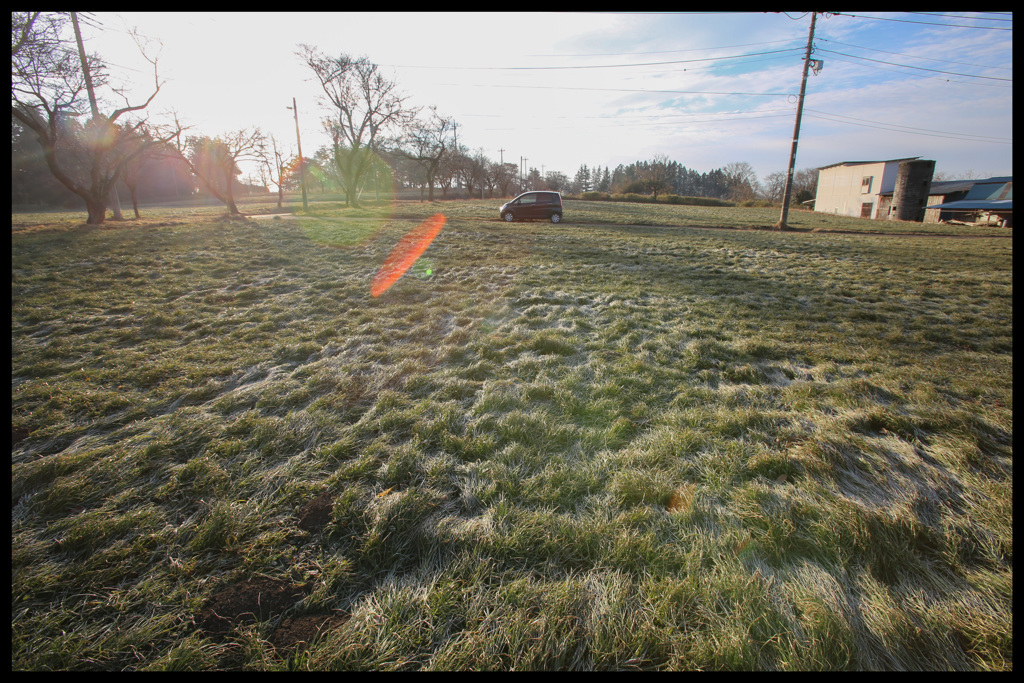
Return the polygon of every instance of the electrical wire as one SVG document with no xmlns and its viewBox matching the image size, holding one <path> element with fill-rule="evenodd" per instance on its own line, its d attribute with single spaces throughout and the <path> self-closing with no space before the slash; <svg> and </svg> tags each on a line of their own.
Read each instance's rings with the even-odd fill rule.
<svg viewBox="0 0 1024 683">
<path fill-rule="evenodd" d="M 638 52 L 598 53 L 576 54 L 539 54 L 523 55 L 527 57 L 584 57 L 607 56 L 619 56 L 653 54 L 663 54 L 698 51 L 733 48 L 737 47 L 754 46 L 793 42 L 792 38 L 786 40 L 770 41 L 745 44 L 738 44 L 722 46 L 702 48 L 694 48 L 677 50 Z"/>
<path fill-rule="evenodd" d="M 842 63 L 846 63 L 858 66 L 899 74 L 906 76 L 916 76 L 919 78 L 940 80 L 949 83 L 965 84 L 969 86 L 1003 89 L 1012 89 L 1012 85 L 1002 85 L 969 81 L 962 81 L 945 78 L 941 76 L 930 76 L 918 74 L 913 74 L 905 71 L 901 71 L 855 61 L 844 59 L 840 57 L 833 57 L 833 60 Z"/>
<path fill-rule="evenodd" d="M 985 138 L 993 140 L 1007 141 L 1011 141 L 1011 138 L 978 135 L 931 129 L 926 129 L 882 122 L 851 117 L 813 109 L 805 108 L 804 111 L 830 116 L 849 119 L 862 122 L 907 129 L 910 131 L 916 131 L 927 132 L 960 136 L 968 136 L 978 138 Z"/>
<path fill-rule="evenodd" d="M 763 63 L 777 61 L 781 59 L 788 59 L 797 55 L 777 55 L 774 56 L 736 62 L 726 65 L 715 65 L 691 66 L 681 69 L 677 69 L 670 72 L 663 70 L 653 70 L 634 73 L 627 77 L 625 80 L 648 75 L 664 75 L 668 73 L 682 74 L 680 73 L 690 74 L 698 72 L 726 67 L 730 67 Z M 748 72 L 743 75 L 749 75 Z"/>
<path fill-rule="evenodd" d="M 949 17 L 972 20 L 993 21 L 1012 22 L 1012 19 L 992 18 L 976 16 L 957 15 L 935 12 L 905 12 L 908 14 L 919 14 L 929 16 L 942 16 Z"/>
<path fill-rule="evenodd" d="M 1012 31 L 1012 28 L 1006 27 L 996 27 L 974 26 L 955 24 L 931 22 L 927 22 L 879 17 L 871 17 L 862 15 L 852 14 L 844 12 L 833 12 L 834 15 L 858 18 L 874 20 L 933 25 L 951 27 L 957 27 L 988 30 Z"/>
<path fill-rule="evenodd" d="M 524 127 L 522 126 L 495 128 L 480 128 L 481 131 L 524 130 L 578 130 L 585 127 L 590 129 L 599 128 L 622 128 L 622 123 L 605 125 L 595 125 L 591 124 L 583 125 L 549 126 Z M 729 119 L 711 119 L 687 121 L 686 124 L 713 123 L 717 124 L 748 121 L 753 119 L 784 118 L 791 122 L 790 114 L 778 114 L 772 115 L 741 117 Z M 631 127 L 680 126 L 675 122 L 652 122 L 644 124 L 630 124 Z"/>
<path fill-rule="evenodd" d="M 823 38 L 816 38 L 815 41 L 822 40 L 820 41 L 877 52 L 933 61 L 979 67 L 984 68 L 1004 70 L 1008 70 L 1012 71 L 1012 67 L 1001 67 L 960 62 L 956 61 L 927 57 L 905 53 L 893 52 L 857 45 L 842 42 Z"/>
<path fill-rule="evenodd" d="M 596 88 L 561 86 L 541 86 L 486 84 L 447 83 L 438 83 L 437 86 L 464 87 L 481 87 L 527 89 L 548 89 L 566 91 L 572 90 L 579 91 L 635 92 L 640 93 L 667 94 L 729 95 L 746 96 L 780 96 L 785 97 L 796 96 L 796 93 L 768 92 L 728 92 L 706 91 L 671 90 L 637 89 L 611 88 Z"/>
<path fill-rule="evenodd" d="M 1008 78 L 980 76 L 977 75 L 946 71 L 895 63 L 886 61 L 873 59 L 819 48 L 818 51 L 879 63 L 906 68 L 945 74 L 961 76 L 974 78 L 1012 82 L 1012 79 Z"/>
<path fill-rule="evenodd" d="M 586 116 L 572 115 L 550 116 L 540 115 L 527 118 L 550 120 L 555 119 L 569 119 L 574 120 L 587 119 L 610 120 L 620 121 L 624 119 L 666 119 L 705 116 L 740 117 L 746 115 L 753 115 L 745 118 L 766 118 L 770 116 L 781 116 L 776 112 L 787 112 L 783 116 L 792 116 L 794 108 L 778 109 L 723 112 L 696 112 L 685 114 L 626 114 Z M 475 118 L 502 118 L 497 114 L 463 114 L 463 116 Z M 670 121 L 656 122 L 651 121 L 648 125 L 659 125 L 679 123 Z M 712 121 L 718 120 L 726 121 L 735 119 L 725 118 L 721 119 L 708 119 Z M 689 123 L 695 121 L 685 121 L 681 123 Z"/>
<path fill-rule="evenodd" d="M 697 62 L 715 61 L 729 59 L 737 59 L 745 57 L 798 51 L 803 48 L 788 48 L 788 49 L 749 53 L 738 55 L 720 57 L 645 63 L 625 64 L 594 65 L 558 66 L 514 67 L 482 67 L 448 66 L 408 65 L 380 65 L 389 68 L 411 68 L 434 69 L 465 70 L 549 70 L 582 69 L 616 68 L 623 67 L 658 66 Z"/>
<path fill-rule="evenodd" d="M 807 117 L 838 123 L 878 129 L 901 133 L 960 140 L 974 142 L 982 142 L 994 144 L 1012 144 L 1012 141 L 1006 142 L 978 137 L 967 137 L 968 133 L 963 136 L 955 136 L 896 129 L 887 127 L 854 122 L 825 117 L 817 114 L 807 113 Z"/>
</svg>

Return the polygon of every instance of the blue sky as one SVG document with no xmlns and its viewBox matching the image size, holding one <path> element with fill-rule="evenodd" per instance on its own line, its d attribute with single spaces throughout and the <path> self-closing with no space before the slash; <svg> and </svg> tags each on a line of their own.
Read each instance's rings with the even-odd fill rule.
<svg viewBox="0 0 1024 683">
<path fill-rule="evenodd" d="M 83 30 L 88 48 L 109 60 L 111 76 L 141 90 L 152 85 L 147 65 L 125 31 L 131 26 L 159 44 L 160 76 L 166 82 L 150 110 L 153 120 L 173 109 L 196 133 L 213 134 L 258 125 L 294 150 L 296 125 L 287 106 L 297 97 L 304 154 L 328 142 L 320 126 L 319 87 L 295 54 L 298 42 L 314 45 L 326 53 L 368 57 L 392 77 L 414 106 L 434 106 L 457 121 L 459 142 L 490 157 L 573 176 L 581 164 L 611 168 L 662 154 L 700 172 L 745 161 L 761 176 L 787 168 L 810 16 L 806 13 L 451 13 L 96 13 Z M 817 17 L 813 58 L 825 61 L 820 74 L 809 76 L 796 167 L 808 168 L 849 160 L 886 159 L 917 156 L 937 161 L 937 171 L 949 175 L 1012 175 L 1012 33 L 1009 13 L 912 13 L 851 12 Z"/>
</svg>

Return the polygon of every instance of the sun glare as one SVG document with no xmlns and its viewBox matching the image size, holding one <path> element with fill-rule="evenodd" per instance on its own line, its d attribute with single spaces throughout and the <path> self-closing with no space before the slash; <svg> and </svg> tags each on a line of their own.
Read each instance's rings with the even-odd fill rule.
<svg viewBox="0 0 1024 683">
<path fill-rule="evenodd" d="M 377 297 L 384 293 L 396 282 L 401 278 L 425 251 L 440 232 L 446 221 L 446 217 L 442 214 L 435 214 L 413 229 L 402 238 L 392 251 L 373 279 L 371 286 L 371 296 Z"/>
</svg>

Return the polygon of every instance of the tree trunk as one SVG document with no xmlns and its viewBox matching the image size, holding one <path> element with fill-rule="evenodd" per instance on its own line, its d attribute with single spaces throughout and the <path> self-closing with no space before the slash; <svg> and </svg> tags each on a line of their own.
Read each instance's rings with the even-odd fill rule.
<svg viewBox="0 0 1024 683">
<path fill-rule="evenodd" d="M 88 213 L 87 224 L 92 225 L 100 225 L 104 224 L 106 216 L 106 205 L 104 201 L 89 198 L 84 201 L 86 201 Z"/>
<path fill-rule="evenodd" d="M 120 221 L 124 220 L 116 187 L 112 187 L 109 194 L 109 202 L 112 212 L 112 220 Z M 116 183 L 116 179 L 112 182 Z"/>
<path fill-rule="evenodd" d="M 228 172 L 227 175 L 225 197 L 225 202 L 231 215 L 239 215 L 240 213 L 235 202 L 233 192 L 233 186 L 234 178 L 232 173 Z"/>
<path fill-rule="evenodd" d="M 138 206 L 137 191 L 137 186 L 129 185 L 130 196 L 136 220 L 141 218 Z"/>
</svg>

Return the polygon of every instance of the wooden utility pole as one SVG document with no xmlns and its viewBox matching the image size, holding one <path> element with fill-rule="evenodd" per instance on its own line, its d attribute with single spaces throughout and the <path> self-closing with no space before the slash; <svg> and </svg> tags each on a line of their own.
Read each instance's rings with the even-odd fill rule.
<svg viewBox="0 0 1024 683">
<path fill-rule="evenodd" d="M 296 127 L 297 140 L 299 157 L 300 173 L 300 184 L 304 211 L 308 211 L 307 192 L 305 178 L 305 165 L 301 147 L 301 141 L 298 118 L 296 99 L 293 96 L 293 106 L 289 109 L 293 109 Z"/>
<path fill-rule="evenodd" d="M 784 191 L 781 216 L 775 228 L 782 230 L 787 229 L 788 211 L 792 193 L 792 185 L 804 100 L 811 53 L 813 49 L 813 38 L 817 12 L 812 12 L 809 34 L 804 61 L 801 86 L 799 96 L 786 182 Z"/>
<path fill-rule="evenodd" d="M 77 12 L 70 12 L 86 85 L 91 109 L 92 117 L 98 121 L 100 117 L 92 80 L 77 17 Z M 114 220 L 123 220 L 120 204 L 115 182 L 111 188 L 108 200 L 111 204 Z"/>
<path fill-rule="evenodd" d="M 99 113 L 90 72 L 88 65 L 76 12 L 70 12 L 73 26 L 81 61 L 93 118 L 99 118 Z"/>
</svg>

